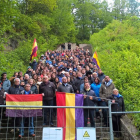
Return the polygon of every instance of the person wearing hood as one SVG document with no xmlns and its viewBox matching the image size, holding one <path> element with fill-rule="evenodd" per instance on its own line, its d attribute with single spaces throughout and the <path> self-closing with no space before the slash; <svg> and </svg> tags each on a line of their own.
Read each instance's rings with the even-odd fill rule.
<svg viewBox="0 0 140 140">
<path fill-rule="evenodd" d="M 11 82 L 7 79 L 7 73 L 2 73 L 1 76 L 0 82 L 2 85 L 3 90 L 6 92 L 8 91 L 11 86 Z"/>
<path fill-rule="evenodd" d="M 105 78 L 105 74 L 103 73 L 101 69 L 98 69 L 98 77 L 99 77 L 101 84 L 103 80 Z"/>
<path fill-rule="evenodd" d="M 82 93 L 84 96 L 84 106 L 95 106 L 97 101 L 97 99 L 94 91 L 92 89 L 91 91 L 90 84 L 87 82 L 85 82 L 84 85 L 84 89 Z M 87 127 L 88 118 L 88 114 L 90 119 L 91 125 L 91 127 L 95 127 L 94 116 L 94 111 L 96 110 L 92 109 L 84 109 L 84 127 Z"/>
<path fill-rule="evenodd" d="M 36 59 L 34 59 L 32 63 L 30 61 L 29 65 L 33 68 L 31 69 L 36 70 L 37 64 Z"/>
<path fill-rule="evenodd" d="M 105 78 L 102 83 L 100 89 L 99 96 L 100 94 L 101 100 L 100 105 L 103 106 L 107 106 L 107 103 L 105 101 L 107 97 L 112 95 L 113 91 L 114 87 L 115 89 L 115 84 L 114 86 L 113 81 L 108 77 L 110 76 L 105 76 Z M 104 126 L 108 126 L 108 120 L 107 109 L 102 109 L 104 120 Z"/>
<path fill-rule="evenodd" d="M 111 108 L 112 112 L 121 112 L 125 111 L 125 107 L 123 98 L 121 94 L 120 95 L 118 89 L 113 89 L 113 94 L 111 96 L 107 97 L 107 98 L 112 100 L 112 104 Z M 113 129 L 116 133 L 115 137 L 116 135 L 116 137 L 120 137 L 120 132 L 121 131 L 120 127 L 121 129 L 120 124 L 120 118 L 124 115 L 126 114 L 113 114 L 112 117 L 113 125 Z"/>
</svg>

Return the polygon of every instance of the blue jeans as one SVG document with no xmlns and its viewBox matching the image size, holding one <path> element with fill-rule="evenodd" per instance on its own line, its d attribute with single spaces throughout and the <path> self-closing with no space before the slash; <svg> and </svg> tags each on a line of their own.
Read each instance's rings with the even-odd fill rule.
<svg viewBox="0 0 140 140">
<path fill-rule="evenodd" d="M 34 134 L 34 128 L 33 117 L 29 117 L 28 120 L 29 118 L 29 133 L 30 135 Z M 19 131 L 19 135 L 25 136 L 24 135 L 24 124 L 26 117 L 22 117 L 24 118 L 20 118 L 22 119 L 20 125 Z"/>
<path fill-rule="evenodd" d="M 104 120 L 104 124 L 108 124 L 108 110 L 106 109 L 102 109 L 103 116 Z M 104 101 L 100 101 L 99 104 L 101 106 L 107 106 L 107 103 Z"/>
</svg>

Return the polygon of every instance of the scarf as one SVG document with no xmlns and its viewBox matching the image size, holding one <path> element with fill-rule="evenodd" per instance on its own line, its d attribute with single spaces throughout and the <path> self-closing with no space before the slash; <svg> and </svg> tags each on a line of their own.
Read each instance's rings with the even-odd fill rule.
<svg viewBox="0 0 140 140">
<path fill-rule="evenodd" d="M 110 82 L 105 82 L 106 87 L 110 86 L 112 82 L 112 80 L 108 81 Z"/>
<path fill-rule="evenodd" d="M 26 95 L 30 94 L 30 91 L 25 91 L 25 95 Z"/>
<path fill-rule="evenodd" d="M 90 87 L 89 89 L 85 89 L 86 91 L 90 91 Z"/>
<path fill-rule="evenodd" d="M 122 95 L 118 93 L 118 95 L 114 95 L 113 93 L 113 96 L 118 98 L 121 97 L 122 97 Z"/>
</svg>

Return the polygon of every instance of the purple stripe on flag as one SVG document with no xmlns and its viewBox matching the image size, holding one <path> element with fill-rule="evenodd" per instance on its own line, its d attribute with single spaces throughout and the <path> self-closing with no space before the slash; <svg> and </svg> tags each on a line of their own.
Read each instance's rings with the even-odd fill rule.
<svg viewBox="0 0 140 140">
<path fill-rule="evenodd" d="M 33 55 L 37 52 L 38 48 L 37 46 L 33 49 L 32 54 Z"/>
<path fill-rule="evenodd" d="M 6 109 L 6 116 L 13 117 L 31 117 L 42 116 L 42 109 L 31 109 L 27 110 L 17 109 Z"/>
<path fill-rule="evenodd" d="M 84 125 L 84 118 L 83 109 L 80 108 L 76 108 L 75 111 L 75 116 L 76 126 L 74 127 L 83 127 Z M 83 100 L 83 94 L 76 94 L 75 97 L 75 106 L 83 106 L 83 102 L 84 98 Z M 75 139 L 77 139 L 77 137 L 75 134 Z"/>
<path fill-rule="evenodd" d="M 99 70 L 100 67 L 99 67 L 95 58 L 92 58 L 93 61 Z"/>
</svg>

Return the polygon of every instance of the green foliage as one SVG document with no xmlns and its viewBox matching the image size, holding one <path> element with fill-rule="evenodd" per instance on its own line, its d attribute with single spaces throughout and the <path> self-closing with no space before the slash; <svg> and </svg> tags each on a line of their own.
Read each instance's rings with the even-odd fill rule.
<svg viewBox="0 0 140 140">
<path fill-rule="evenodd" d="M 94 46 L 94 51 L 97 51 L 100 63 L 101 63 L 101 67 L 105 74 L 110 76 L 113 80 L 115 84 L 115 85 L 119 90 L 120 94 L 122 94 L 124 98 L 125 102 L 126 110 L 131 111 L 135 111 L 140 109 L 140 84 L 139 86 L 140 80 L 140 73 L 139 75 L 140 67 L 140 42 L 139 37 L 140 39 L 139 28 L 140 22 L 139 18 L 135 17 L 133 17 L 130 19 L 122 22 L 115 20 L 111 23 L 108 26 L 98 33 L 92 35 L 90 39 L 90 43 Z M 140 126 L 140 114 L 132 114 L 134 124 L 138 127 Z"/>
</svg>

